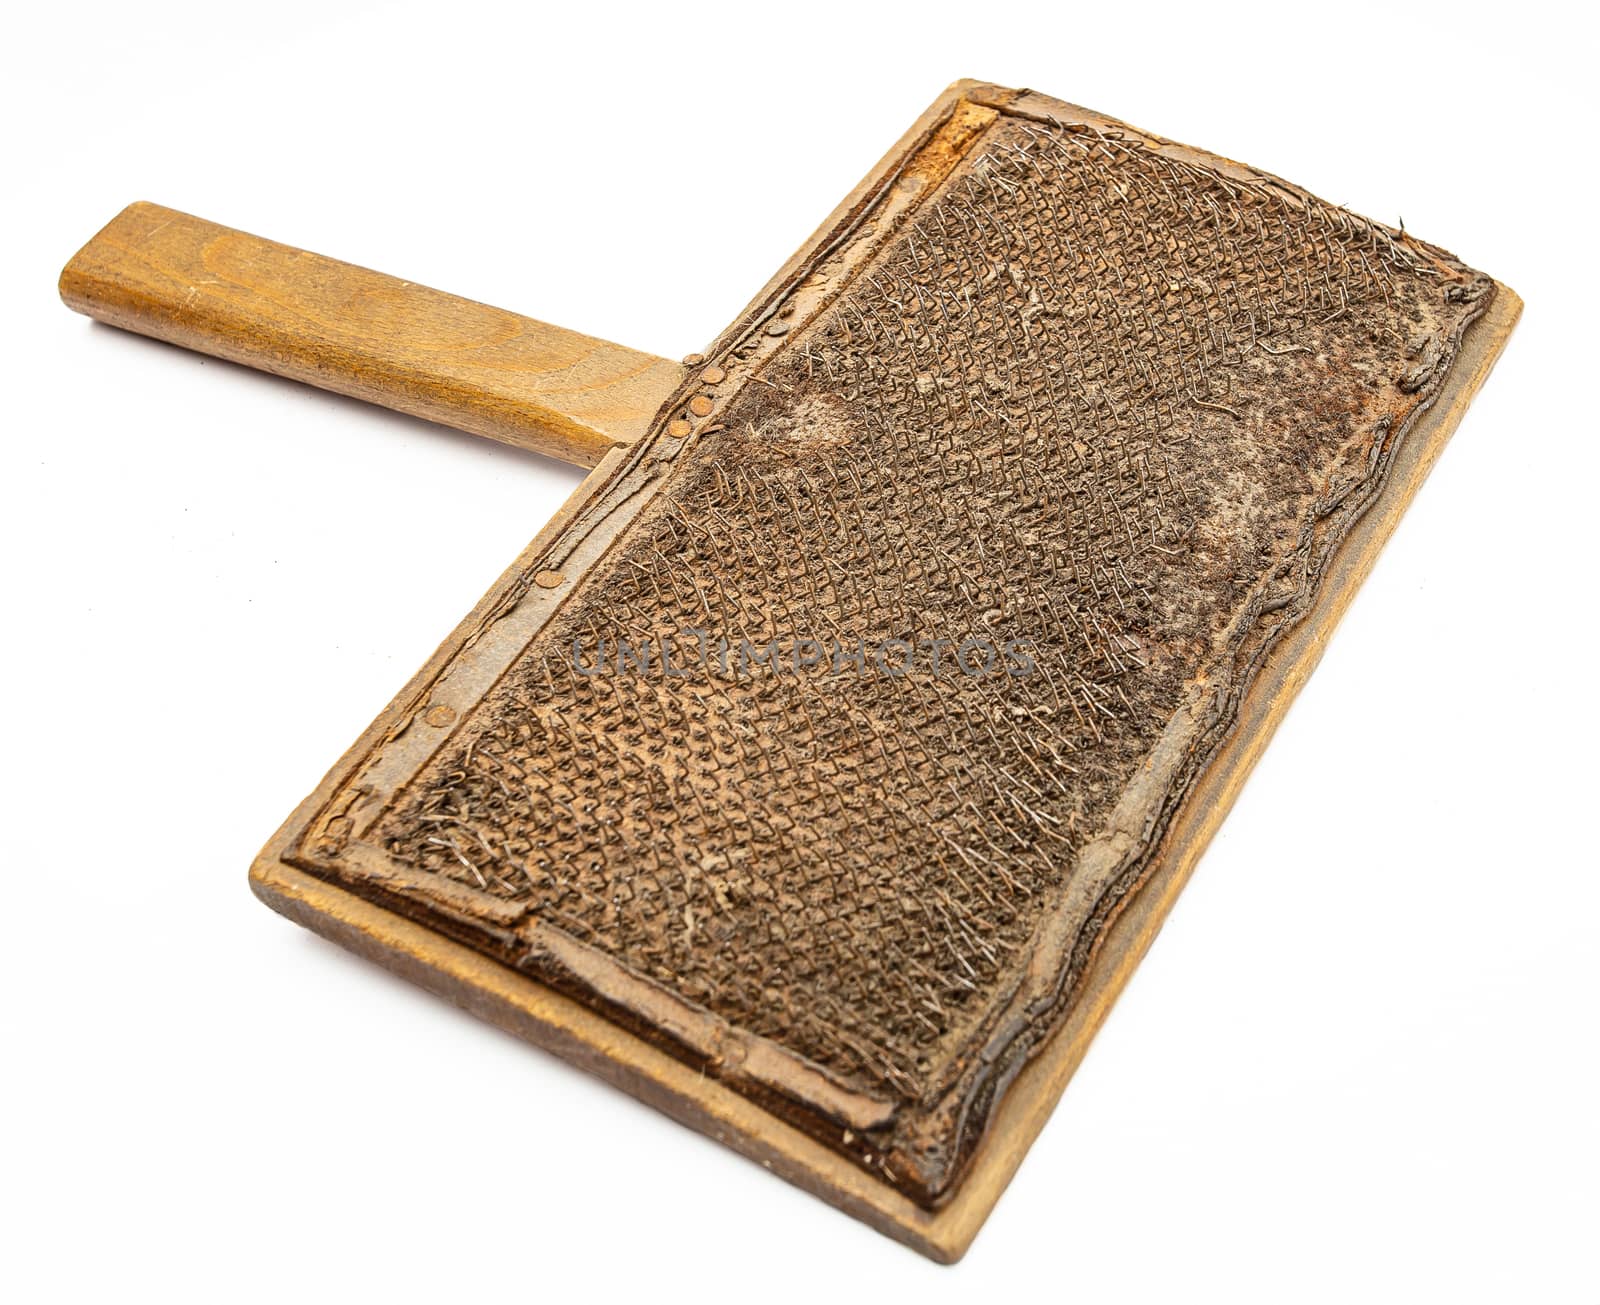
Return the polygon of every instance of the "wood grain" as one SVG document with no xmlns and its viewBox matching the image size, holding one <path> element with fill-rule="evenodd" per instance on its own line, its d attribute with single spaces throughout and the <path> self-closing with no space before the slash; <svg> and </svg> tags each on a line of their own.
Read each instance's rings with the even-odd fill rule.
<svg viewBox="0 0 1600 1305">
<path fill-rule="evenodd" d="M 60 277 L 60 294 L 69 307 L 109 324 L 585 466 L 594 466 L 611 448 L 633 442 L 685 375 L 676 363 L 146 203 L 135 203 L 119 214 L 70 261 Z"/>
</svg>

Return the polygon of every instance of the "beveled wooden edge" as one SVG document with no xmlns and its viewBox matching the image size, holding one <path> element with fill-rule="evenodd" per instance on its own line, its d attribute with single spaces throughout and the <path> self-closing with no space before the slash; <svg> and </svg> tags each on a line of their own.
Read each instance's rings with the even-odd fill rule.
<svg viewBox="0 0 1600 1305">
<path fill-rule="evenodd" d="M 724 1143 L 802 1188 L 938 1262 L 951 1264 L 964 1254 L 1034 1141 L 1098 1030 L 1299 689 L 1312 672 L 1340 619 L 1500 353 L 1522 309 L 1512 290 L 1498 285 L 1492 304 L 1467 330 L 1457 359 L 1433 403 L 1406 432 L 1382 494 L 1331 558 L 1316 606 L 1273 648 L 1241 703 L 1237 726 L 1193 789 L 1170 827 L 1148 878 L 1104 935 L 1068 1020 L 1008 1089 L 965 1178 L 950 1201 L 935 1213 L 921 1208 L 724 1085 L 552 990 L 422 926 L 281 862 L 280 857 L 348 764 L 374 742 L 385 713 L 264 848 L 251 869 L 252 888 L 265 903 L 294 920 L 613 1084 L 678 1120 Z M 609 455 L 506 574 L 518 575 L 613 470 L 621 452 Z M 451 650 L 447 644 L 395 701 L 405 702 Z"/>
</svg>

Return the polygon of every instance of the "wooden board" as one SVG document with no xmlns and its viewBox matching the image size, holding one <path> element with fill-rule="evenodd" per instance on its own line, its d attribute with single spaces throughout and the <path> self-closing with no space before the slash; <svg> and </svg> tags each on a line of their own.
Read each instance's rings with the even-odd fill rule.
<svg viewBox="0 0 1600 1305">
<path fill-rule="evenodd" d="M 714 346 L 633 449 L 614 451 L 266 848 L 251 871 L 255 891 L 278 910 L 596 1073 L 935 1258 L 958 1258 L 1003 1189 L 1254 760 L 1516 320 L 1516 297 L 1432 247 L 1325 206 L 1285 182 L 1040 96 L 961 83 L 945 94 Z M 551 657 L 566 639 L 627 619 L 647 586 L 669 631 L 688 592 L 727 624 L 796 605 L 836 631 L 845 612 L 873 612 L 878 633 L 910 614 L 905 584 L 931 575 L 915 614 L 1004 626 L 1012 605 L 1069 616 L 1039 634 L 1040 662 L 1086 683 L 1069 716 L 1054 680 L 986 686 L 948 678 L 822 684 L 755 673 L 695 687 L 610 678 L 616 709 Z M 751 762 L 740 739 L 781 747 L 781 767 Z M 934 780 L 954 765 L 964 780 L 947 810 Z M 718 706 L 674 733 L 691 698 Z M 740 560 L 774 515 L 790 524 Z M 802 811 L 795 794 L 835 795 Z M 1087 648 L 1105 669 L 1085 680 Z"/>
</svg>

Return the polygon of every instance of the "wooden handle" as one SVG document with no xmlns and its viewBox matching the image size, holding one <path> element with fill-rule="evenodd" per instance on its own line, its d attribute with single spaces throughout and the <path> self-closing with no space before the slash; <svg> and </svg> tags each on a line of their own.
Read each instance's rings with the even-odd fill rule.
<svg viewBox="0 0 1600 1305">
<path fill-rule="evenodd" d="M 136 203 L 123 210 L 68 263 L 60 278 L 60 293 L 67 306 L 112 325 L 590 467 L 614 446 L 635 441 L 685 373 L 676 363 L 250 235 L 152 204 Z"/>
</svg>

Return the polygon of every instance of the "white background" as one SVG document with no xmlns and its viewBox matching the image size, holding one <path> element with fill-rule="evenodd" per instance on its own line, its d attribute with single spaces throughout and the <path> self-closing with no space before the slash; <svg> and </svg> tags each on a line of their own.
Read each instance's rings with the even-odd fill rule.
<svg viewBox="0 0 1600 1305">
<path fill-rule="evenodd" d="M 1593 49 L 1580 9 L 1270 4 L 1251 14 L 1211 5 L 580 6 L 157 3 L 33 6 L 11 13 L 4 59 L 4 703 L 4 1039 L 0 1046 L 0 1293 L 10 1300 L 546 1299 L 1001 1300 L 1024 1289 L 1072 1301 L 1595 1301 L 1597 1156 L 1594 553 L 1596 490 L 1592 255 Z M 960 1268 L 938 1269 L 678 1125 L 271 915 L 245 887 L 252 854 L 579 481 L 577 470 L 90 324 L 56 302 L 58 268 L 117 209 L 139 197 L 669 356 L 706 344 L 947 82 L 964 75 L 1035 88 L 1264 167 L 1452 249 L 1526 297 L 1524 322 L 1009 1192 Z"/>
</svg>

